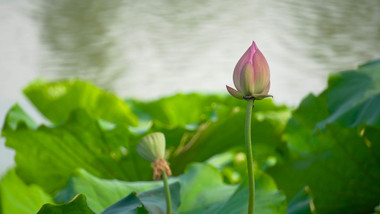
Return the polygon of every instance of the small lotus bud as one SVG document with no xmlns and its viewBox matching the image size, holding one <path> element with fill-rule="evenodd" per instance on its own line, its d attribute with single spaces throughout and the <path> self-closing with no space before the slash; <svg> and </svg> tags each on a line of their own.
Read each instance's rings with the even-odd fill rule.
<svg viewBox="0 0 380 214">
<path fill-rule="evenodd" d="M 164 157 L 166 144 L 165 142 L 165 138 L 164 134 L 160 132 L 156 132 L 143 137 L 142 141 L 137 145 L 136 149 L 139 154 L 144 158 L 153 163 L 154 162 L 158 159 L 163 159 Z"/>
<path fill-rule="evenodd" d="M 229 93 L 233 96 L 239 99 L 247 98 L 262 99 L 266 97 L 273 97 L 268 94 L 270 87 L 270 73 L 268 64 L 264 56 L 261 52 L 256 45 L 254 41 L 251 46 L 244 54 L 240 59 L 235 67 L 233 75 L 233 79 L 236 89 L 226 86 Z"/>
</svg>

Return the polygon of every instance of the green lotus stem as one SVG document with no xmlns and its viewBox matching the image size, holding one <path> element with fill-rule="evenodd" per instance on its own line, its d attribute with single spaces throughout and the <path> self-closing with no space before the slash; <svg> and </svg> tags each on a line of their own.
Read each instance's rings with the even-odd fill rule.
<svg viewBox="0 0 380 214">
<path fill-rule="evenodd" d="M 252 99 L 247 99 L 247 106 L 245 122 L 245 142 L 246 146 L 247 162 L 248 171 L 249 187 L 249 197 L 248 210 L 248 214 L 253 214 L 254 212 L 255 185 L 254 181 L 253 162 L 253 158 L 251 140 L 251 126 L 252 110 L 253 106 L 254 98 L 250 98 Z"/>
<path fill-rule="evenodd" d="M 162 177 L 164 185 L 166 198 L 167 210 L 167 214 L 171 214 L 171 201 L 170 190 L 169 188 L 167 176 L 165 172 L 163 172 L 162 175 Z"/>
</svg>

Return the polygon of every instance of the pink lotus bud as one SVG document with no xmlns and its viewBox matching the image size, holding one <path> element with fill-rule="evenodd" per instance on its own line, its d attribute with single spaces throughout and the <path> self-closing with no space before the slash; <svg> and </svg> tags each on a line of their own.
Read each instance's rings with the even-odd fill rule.
<svg viewBox="0 0 380 214">
<path fill-rule="evenodd" d="M 240 59 L 235 67 L 233 75 L 233 79 L 236 90 L 228 86 L 226 86 L 229 93 L 233 96 L 239 99 L 248 98 L 262 99 L 268 97 L 273 97 L 268 94 L 270 86 L 270 73 L 268 64 L 264 56 L 261 52 L 256 45 L 254 41 L 251 46 L 243 55 Z"/>
</svg>

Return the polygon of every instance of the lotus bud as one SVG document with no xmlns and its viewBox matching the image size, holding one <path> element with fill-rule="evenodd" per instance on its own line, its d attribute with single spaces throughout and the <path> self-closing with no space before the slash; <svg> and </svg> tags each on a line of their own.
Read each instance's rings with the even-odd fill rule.
<svg viewBox="0 0 380 214">
<path fill-rule="evenodd" d="M 273 97 L 268 94 L 270 87 L 270 73 L 268 64 L 264 56 L 258 48 L 254 41 L 252 44 L 240 59 L 235 67 L 233 75 L 233 79 L 236 89 L 229 86 L 226 86 L 229 93 L 236 98 L 241 99 L 250 99 L 254 98 L 259 100 L 268 97 Z"/>
<path fill-rule="evenodd" d="M 168 163 L 165 159 L 164 154 L 165 156 L 165 149 L 166 145 L 165 138 L 164 134 L 160 132 L 156 132 L 148 135 L 144 137 L 143 138 L 136 148 L 137 152 L 144 158 L 149 161 L 152 162 L 153 170 L 154 174 L 153 177 L 156 181 L 162 178 L 162 172 L 165 172 L 169 177 L 172 174 Z"/>
<path fill-rule="evenodd" d="M 157 132 L 148 135 L 144 137 L 143 138 L 136 148 L 137 152 L 144 158 L 151 162 L 153 162 L 158 159 L 160 158 L 164 158 L 166 144 L 165 146 L 165 137 L 163 133 Z"/>
</svg>

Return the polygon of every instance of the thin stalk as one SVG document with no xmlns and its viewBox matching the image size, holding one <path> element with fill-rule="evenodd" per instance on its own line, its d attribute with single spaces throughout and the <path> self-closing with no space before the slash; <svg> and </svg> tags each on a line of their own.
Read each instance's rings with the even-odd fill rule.
<svg viewBox="0 0 380 214">
<path fill-rule="evenodd" d="M 248 171 L 249 187 L 249 197 L 248 210 L 248 214 L 253 214 L 254 212 L 255 183 L 254 182 L 253 162 L 253 158 L 251 140 L 251 125 L 252 111 L 254 99 L 247 99 L 247 106 L 245 122 L 245 142 L 246 146 L 247 162 Z"/>
<path fill-rule="evenodd" d="M 169 188 L 167 176 L 165 172 L 163 172 L 162 175 L 162 177 L 164 185 L 166 198 L 167 210 L 167 214 L 171 214 L 171 201 L 170 190 Z"/>
</svg>

